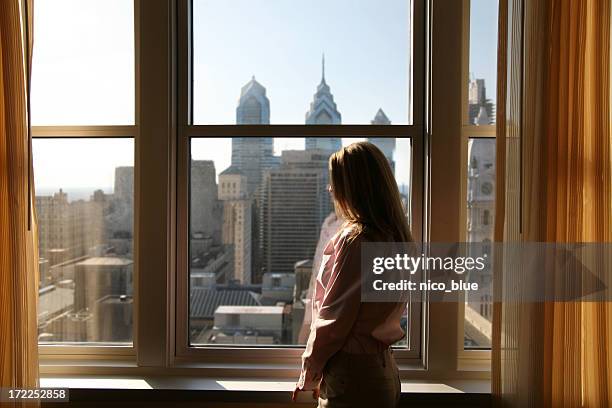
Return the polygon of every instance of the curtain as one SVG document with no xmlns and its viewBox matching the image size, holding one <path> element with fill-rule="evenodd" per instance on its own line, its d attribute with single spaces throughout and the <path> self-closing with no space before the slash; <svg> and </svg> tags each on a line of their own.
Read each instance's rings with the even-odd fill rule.
<svg viewBox="0 0 612 408">
<path fill-rule="evenodd" d="M 498 66 L 498 123 L 497 136 L 498 180 L 495 241 L 512 242 L 612 242 L 612 159 L 610 69 L 610 0 L 501 0 Z M 501 301 L 494 304 L 494 319 L 492 388 L 497 406 L 522 407 L 593 407 L 612 406 L 612 304 L 605 302 L 502 302 L 513 288 L 506 284 L 518 271 L 511 265 L 503 265 L 495 271 L 495 293 Z"/>
<path fill-rule="evenodd" d="M 34 197 L 32 178 L 31 147 L 29 134 L 28 92 L 32 43 L 31 29 L 32 25 L 32 0 L 1 0 L 0 5 L 0 387 L 26 388 L 38 386 L 37 316 L 38 268 L 36 226 L 34 218 Z"/>
</svg>

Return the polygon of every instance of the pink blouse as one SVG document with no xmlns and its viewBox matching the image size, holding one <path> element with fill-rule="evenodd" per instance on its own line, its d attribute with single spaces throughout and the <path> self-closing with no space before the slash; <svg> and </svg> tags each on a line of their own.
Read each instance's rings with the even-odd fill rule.
<svg viewBox="0 0 612 408">
<path fill-rule="evenodd" d="M 349 230 L 344 229 L 331 239 L 325 249 L 316 281 L 312 304 L 312 322 L 306 348 L 302 356 L 302 370 L 297 386 L 300 390 L 311 390 L 319 385 L 323 369 L 330 358 L 338 351 L 359 354 L 372 354 L 383 350 L 405 336 L 400 324 L 400 320 L 405 310 L 406 303 L 361 303 L 361 260 L 360 243 L 364 241 L 360 236 L 348 243 Z"/>
</svg>

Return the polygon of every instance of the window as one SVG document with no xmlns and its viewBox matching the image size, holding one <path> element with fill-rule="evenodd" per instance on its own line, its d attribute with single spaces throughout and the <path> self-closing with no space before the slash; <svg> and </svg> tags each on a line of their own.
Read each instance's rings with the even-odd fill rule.
<svg viewBox="0 0 612 408">
<path fill-rule="evenodd" d="M 469 153 L 495 135 L 492 124 L 471 125 L 468 105 L 469 66 L 465 66 L 465 101 L 449 90 L 450 98 L 432 98 L 430 111 L 424 109 L 429 88 L 426 26 L 437 21 L 424 0 L 339 1 L 297 4 L 291 0 L 170 0 L 141 4 L 135 16 L 134 0 L 37 0 L 32 99 L 36 201 L 41 238 L 40 355 L 61 354 L 79 361 L 79 373 L 84 373 L 92 356 L 99 361 L 125 355 L 139 370 L 204 374 L 197 362 L 206 362 L 205 375 L 218 375 L 213 363 L 223 364 L 224 376 L 252 375 L 251 363 L 275 372 L 275 365 L 296 369 L 309 320 L 309 291 L 320 245 L 334 228 L 324 165 L 330 152 L 353 141 L 369 139 L 384 151 L 392 164 L 415 239 L 422 240 L 446 227 L 434 218 L 425 218 L 432 180 L 426 177 L 430 167 L 447 171 L 446 163 L 425 154 L 429 116 L 441 102 L 465 105 L 462 135 L 464 164 L 461 171 L 494 174 L 495 161 L 486 155 Z M 423 378 L 464 376 L 452 368 L 445 353 L 459 337 L 463 353 L 464 324 L 458 333 L 447 333 L 449 316 L 455 315 L 456 304 L 430 304 L 414 298 L 402 322 L 408 334 L 393 352 L 404 374 Z M 474 179 L 474 188 L 465 174 L 466 227 L 468 223 L 467 203 L 495 195 L 495 180 Z M 452 129 L 453 136 L 439 134 L 455 144 L 460 124 L 434 116 L 435 129 Z M 479 316 L 491 316 L 490 298 L 469 299 Z M 473 69 L 476 78 L 485 78 L 485 101 L 493 96 L 494 79 Z M 485 236 L 482 210 L 469 220 Z M 460 18 L 454 1 L 436 10 Z M 454 56 L 445 42 L 436 42 L 437 54 Z M 450 207 L 458 209 L 459 194 L 444 196 Z M 120 369 L 105 361 L 103 370 L 116 374 Z M 494 208 L 489 209 L 489 229 L 494 225 Z M 59 370 L 56 362 L 47 372 Z"/>
<path fill-rule="evenodd" d="M 497 57 L 497 24 L 498 2 L 486 0 L 468 0 L 464 3 L 469 16 L 464 20 L 470 29 L 465 30 L 468 54 L 464 56 L 464 76 L 467 84 L 464 90 L 464 99 L 465 107 L 462 131 L 462 141 L 464 169 L 463 186 L 465 201 L 464 213 L 465 241 L 473 243 L 489 243 L 493 241 L 495 200 L 495 108 Z M 489 276 L 482 276 L 486 280 L 478 283 L 485 293 L 477 295 L 465 295 L 465 300 L 460 311 L 462 338 L 461 349 L 473 351 L 491 349 L 492 296 L 493 284 Z M 478 247 L 486 251 L 489 245 Z M 479 356 L 473 353 L 470 357 Z"/>
<path fill-rule="evenodd" d="M 33 154 L 36 214 L 39 232 L 40 284 L 38 322 L 40 345 L 132 346 L 133 336 L 134 282 L 135 278 L 134 251 L 134 184 L 135 86 L 133 0 L 93 1 L 40 0 L 35 2 L 35 34 L 31 100 L 33 128 Z"/>
<path fill-rule="evenodd" d="M 468 146 L 468 163 L 479 163 L 467 169 L 466 241 L 472 243 L 485 243 L 482 249 L 485 253 L 489 252 L 488 262 L 492 262 L 489 245 L 485 245 L 493 240 L 494 225 L 492 221 L 495 208 L 495 196 L 494 192 L 495 178 L 495 138 L 478 137 L 469 139 Z M 482 275 L 478 283 L 480 289 L 477 294 L 466 294 L 465 304 L 464 341 L 465 347 L 469 349 L 486 349 L 491 347 L 492 298 L 493 286 L 489 275 Z M 480 251 L 480 247 L 475 249 Z"/>
<path fill-rule="evenodd" d="M 35 40 L 33 57 L 31 102 L 32 112 L 32 121 L 35 126 L 64 125 L 134 125 L 135 88 L 134 73 L 134 25 L 133 0 L 82 0 L 77 2 L 69 0 L 37 0 L 34 5 L 35 30 L 34 35 Z"/>
<path fill-rule="evenodd" d="M 486 0 L 468 0 L 469 4 L 469 72 L 467 93 L 468 97 L 468 113 L 467 124 L 478 126 L 495 124 L 495 106 L 497 62 L 497 25 L 498 1 Z"/>
<path fill-rule="evenodd" d="M 179 211 L 179 258 L 183 260 L 178 274 L 177 355 L 192 358 L 210 356 L 219 346 L 237 348 L 242 346 L 285 347 L 287 355 L 297 356 L 309 333 L 311 284 L 320 263 L 322 247 L 339 227 L 328 190 L 328 157 L 336 150 L 355 141 L 367 139 L 381 148 L 393 167 L 407 214 L 416 237 L 420 238 L 423 192 L 423 88 L 413 88 L 412 83 L 423 84 L 423 66 L 413 67 L 414 56 L 423 50 L 424 40 L 415 48 L 413 16 L 424 11 L 409 0 L 314 2 L 297 4 L 289 0 L 259 1 L 233 1 L 193 0 L 191 11 L 184 14 L 189 30 L 183 35 L 187 45 L 178 66 L 186 79 L 178 85 L 191 103 L 178 115 L 187 122 L 179 138 L 179 207 L 189 211 Z M 398 347 L 403 358 L 420 358 L 422 307 L 416 298 L 402 321 L 409 335 Z M 314 31 L 307 16 L 318 22 Z M 228 316 L 240 314 L 239 323 Z"/>
<path fill-rule="evenodd" d="M 39 229 L 40 286 L 39 303 L 39 339 L 41 343 L 130 343 L 132 338 L 133 282 L 133 142 L 130 138 L 105 139 L 77 138 L 48 139 L 38 138 L 33 141 L 33 150 L 36 193 L 36 211 Z M 100 157 L 99 152 L 113 152 L 111 156 Z"/>
<path fill-rule="evenodd" d="M 319 138 L 191 138 L 190 196 L 190 239 L 189 244 L 190 282 L 194 282 L 193 276 L 207 276 L 206 284 L 190 285 L 190 341 L 192 345 L 217 344 L 239 344 L 246 341 L 270 345 L 289 345 L 304 344 L 308 337 L 313 279 L 321 263 L 322 251 L 341 223 L 334 213 L 332 198 L 328 191 L 328 159 L 333 149 L 305 148 L 308 143 L 317 145 Z M 370 141 L 382 149 L 395 172 L 407 218 L 410 214 L 411 168 L 412 147 L 410 138 L 387 138 L 371 137 Z M 241 324 L 228 324 L 224 316 L 232 311 L 242 314 Z M 347 145 L 361 138 L 337 138 L 333 143 Z M 232 190 L 228 192 L 222 186 L 232 184 Z"/>
</svg>

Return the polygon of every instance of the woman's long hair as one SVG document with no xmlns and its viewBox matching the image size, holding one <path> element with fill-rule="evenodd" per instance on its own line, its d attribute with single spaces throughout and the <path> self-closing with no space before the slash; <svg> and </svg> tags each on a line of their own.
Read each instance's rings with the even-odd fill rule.
<svg viewBox="0 0 612 408">
<path fill-rule="evenodd" d="M 343 148 L 332 155 L 329 160 L 330 184 L 337 214 L 345 220 L 345 226 L 351 227 L 351 240 L 360 235 L 377 240 L 401 242 L 410 242 L 412 239 L 405 212 L 402 206 L 399 192 L 396 181 L 388 161 L 382 152 L 374 144 L 367 142 L 357 142 Z"/>
</svg>

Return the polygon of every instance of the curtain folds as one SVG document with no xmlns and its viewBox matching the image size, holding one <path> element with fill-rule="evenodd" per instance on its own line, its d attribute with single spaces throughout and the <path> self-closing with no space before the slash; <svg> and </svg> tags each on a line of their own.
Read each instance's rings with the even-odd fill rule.
<svg viewBox="0 0 612 408">
<path fill-rule="evenodd" d="M 498 64 L 498 181 L 503 188 L 498 188 L 496 235 L 497 241 L 550 242 L 612 242 L 612 162 L 610 66 L 610 0 L 540 0 L 536 1 L 500 0 L 500 34 Z M 601 302 L 502 303 L 495 304 L 494 319 L 493 389 L 497 406 L 597 407 L 612 406 L 612 304 Z M 495 291 L 503 297 L 511 289 L 503 284 L 516 272 L 510 264 L 496 270 Z"/>
<path fill-rule="evenodd" d="M 32 43 L 31 29 L 32 25 L 32 0 L 1 0 L 0 5 L 0 387 L 26 388 L 38 386 L 37 313 L 38 275 L 38 249 L 34 216 L 34 196 L 32 178 L 31 147 L 29 133 L 28 92 Z"/>
</svg>

